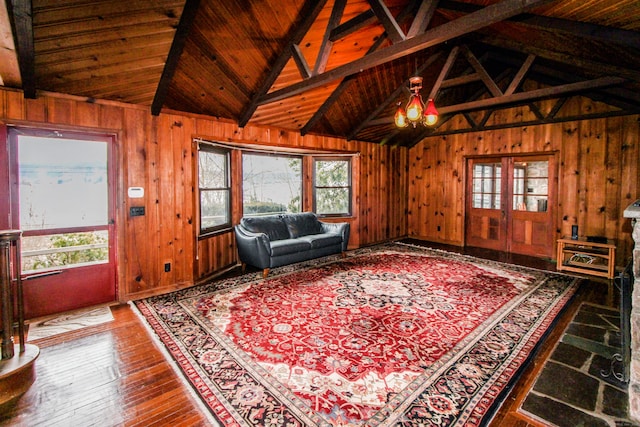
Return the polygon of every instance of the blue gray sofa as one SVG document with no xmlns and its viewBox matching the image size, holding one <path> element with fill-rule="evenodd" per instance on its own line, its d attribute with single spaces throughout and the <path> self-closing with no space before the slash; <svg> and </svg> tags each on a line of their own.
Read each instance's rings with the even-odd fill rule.
<svg viewBox="0 0 640 427">
<path fill-rule="evenodd" d="M 311 212 L 271 215 L 256 217 L 244 217 L 235 228 L 236 241 L 240 260 L 244 271 L 247 264 L 263 270 L 263 277 L 267 277 L 269 269 L 280 266 L 332 254 L 346 252 L 348 243 L 350 228 L 348 223 L 330 223 L 319 221 L 316 215 Z"/>
</svg>

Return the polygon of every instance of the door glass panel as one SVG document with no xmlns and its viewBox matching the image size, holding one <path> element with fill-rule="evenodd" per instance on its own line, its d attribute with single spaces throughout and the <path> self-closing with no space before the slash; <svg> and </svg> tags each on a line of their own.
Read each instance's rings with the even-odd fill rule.
<svg viewBox="0 0 640 427">
<path fill-rule="evenodd" d="M 28 233 L 22 240 L 23 271 L 27 271 L 98 262 L 108 262 L 108 216 L 107 142 L 38 137 L 20 135 L 18 139 L 19 203 L 20 229 Z M 104 230 L 61 233 L 52 230 L 79 228 L 104 228 Z"/>
<path fill-rule="evenodd" d="M 472 207 L 483 209 L 500 209 L 501 173 L 501 163 L 478 163 L 473 166 L 472 187 Z"/>
<path fill-rule="evenodd" d="M 533 212 L 546 212 L 548 200 L 548 161 L 532 161 L 530 162 L 515 162 L 513 172 L 513 192 L 512 197 L 514 210 L 528 211 Z"/>
</svg>

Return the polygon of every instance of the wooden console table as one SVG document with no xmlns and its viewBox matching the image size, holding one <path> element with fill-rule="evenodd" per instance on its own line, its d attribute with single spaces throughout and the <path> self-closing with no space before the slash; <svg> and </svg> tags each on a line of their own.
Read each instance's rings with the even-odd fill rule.
<svg viewBox="0 0 640 427">
<path fill-rule="evenodd" d="M 606 243 L 591 242 L 584 238 L 580 238 L 576 240 L 568 238 L 563 238 L 558 240 L 557 249 L 557 271 L 569 271 L 613 279 L 615 272 L 615 257 L 616 245 L 609 241 Z"/>
</svg>

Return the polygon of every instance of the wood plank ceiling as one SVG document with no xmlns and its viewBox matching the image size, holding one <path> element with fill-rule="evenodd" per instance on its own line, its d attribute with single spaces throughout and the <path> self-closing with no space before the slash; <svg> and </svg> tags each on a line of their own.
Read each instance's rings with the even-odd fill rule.
<svg viewBox="0 0 640 427">
<path fill-rule="evenodd" d="M 582 95 L 609 106 L 604 116 L 640 113 L 640 3 L 636 0 L 266 0 L 241 2 L 234 0 L 5 0 L 0 12 L 0 84 L 23 89 L 26 97 L 36 97 L 38 91 L 53 91 L 95 99 L 115 100 L 148 106 L 154 115 L 165 109 L 204 114 L 235 121 L 244 127 L 247 123 L 403 146 L 412 146 L 426 136 L 489 129 L 486 124 L 494 111 L 516 105 L 527 105 L 535 117 L 530 124 L 594 117 L 585 111 L 577 115 L 558 114 L 568 97 Z M 424 77 L 422 97 L 434 97 L 440 116 L 437 126 L 396 129 L 391 120 L 397 103 L 408 101 L 408 78 L 416 74 Z M 469 124 L 468 128 L 443 131 L 442 124 L 461 113 Z M 557 98 L 554 108 L 543 110 L 538 101 Z M 523 123 L 506 123 L 499 126 L 517 126 Z"/>
</svg>

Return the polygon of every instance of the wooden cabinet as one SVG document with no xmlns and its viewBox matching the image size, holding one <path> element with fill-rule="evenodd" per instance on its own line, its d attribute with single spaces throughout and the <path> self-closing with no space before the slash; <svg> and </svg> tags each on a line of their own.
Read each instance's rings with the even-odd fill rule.
<svg viewBox="0 0 640 427">
<path fill-rule="evenodd" d="M 610 241 L 603 243 L 591 242 L 581 238 L 576 240 L 567 238 L 558 239 L 557 256 L 557 271 L 568 271 L 608 278 L 613 279 L 615 272 L 615 254 L 616 248 L 615 244 Z"/>
</svg>

